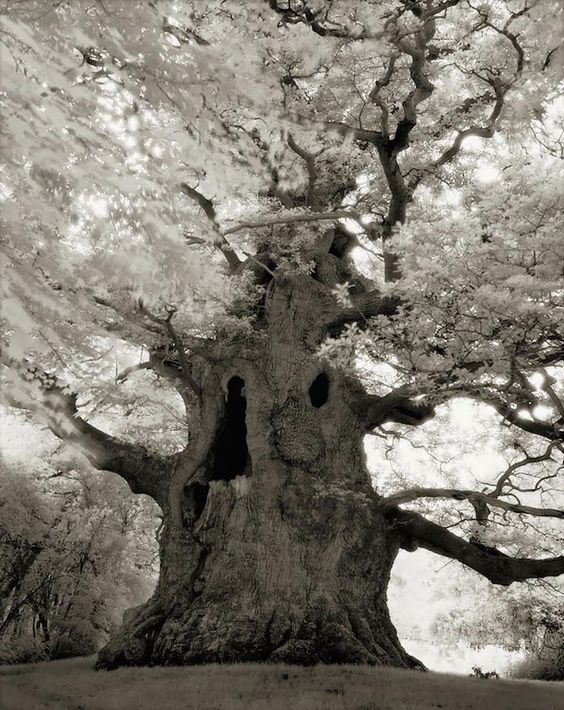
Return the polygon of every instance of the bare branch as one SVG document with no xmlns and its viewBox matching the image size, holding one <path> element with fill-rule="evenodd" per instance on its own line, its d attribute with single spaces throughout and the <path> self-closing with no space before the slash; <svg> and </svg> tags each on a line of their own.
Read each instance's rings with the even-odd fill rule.
<svg viewBox="0 0 564 710">
<path fill-rule="evenodd" d="M 461 489 L 429 488 L 416 487 L 395 493 L 383 499 L 383 505 L 395 506 L 411 502 L 423 498 L 465 500 L 472 502 L 476 501 L 511 512 L 543 517 L 552 517 L 564 519 L 564 510 L 534 507 L 510 502 L 497 498 L 494 493 L 488 494 L 476 491 Z"/>
<path fill-rule="evenodd" d="M 331 221 L 345 218 L 359 220 L 361 215 L 355 212 L 342 210 L 341 211 L 314 213 L 305 213 L 294 215 L 285 215 L 263 219 L 258 221 L 246 221 L 224 230 L 223 234 L 228 235 L 246 229 L 255 229 L 270 226 L 304 222 L 327 221 Z"/>
<path fill-rule="evenodd" d="M 535 456 L 528 456 L 524 459 L 511 464 L 499 478 L 491 495 L 498 496 L 502 494 L 504 486 L 509 483 L 512 475 L 518 469 L 534 463 L 538 463 L 552 459 L 552 452 L 554 448 L 562 449 L 557 441 L 552 441 L 547 448 L 543 455 Z"/>
<path fill-rule="evenodd" d="M 199 397 L 201 394 L 201 389 L 191 374 L 191 369 L 182 340 L 174 328 L 171 321 L 177 309 L 171 305 L 168 309 L 168 313 L 166 317 L 158 317 L 151 313 L 144 305 L 141 299 L 138 301 L 139 310 L 152 321 L 163 326 L 173 342 L 177 352 L 182 372 L 182 377 L 194 393 Z"/>
<path fill-rule="evenodd" d="M 225 237 L 225 235 L 221 233 L 219 225 L 217 221 L 216 212 L 212 202 L 197 190 L 186 183 L 180 183 L 181 191 L 198 204 L 211 224 L 216 237 L 213 244 L 225 257 L 232 271 L 236 270 L 241 263 L 237 255 Z"/>
</svg>

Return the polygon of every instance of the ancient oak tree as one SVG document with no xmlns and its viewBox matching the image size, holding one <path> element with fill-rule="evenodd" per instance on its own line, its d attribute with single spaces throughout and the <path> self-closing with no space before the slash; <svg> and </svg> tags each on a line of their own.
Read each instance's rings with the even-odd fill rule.
<svg viewBox="0 0 564 710">
<path fill-rule="evenodd" d="M 499 586 L 564 573 L 564 558 L 550 552 L 535 558 L 488 544 L 487 530 L 508 519 L 564 518 L 547 485 L 557 475 L 527 473 L 539 461 L 556 467 L 563 451 L 562 212 L 562 5 L 556 0 L 161 0 L 7 0 L 1 7 L 3 151 L 0 179 L 2 210 L 3 365 L 8 403 L 41 416 L 57 436 L 77 446 L 94 466 L 122 476 L 134 492 L 152 497 L 162 509 L 160 580 L 151 600 L 126 614 L 121 629 L 99 654 L 99 665 L 232 661 L 341 662 L 419 666 L 400 644 L 385 603 L 390 571 L 399 549 L 422 547 L 462 563 Z M 471 398 L 494 410 L 501 429 L 514 431 L 522 456 L 497 478 L 474 489 L 417 482 L 384 493 L 368 474 L 363 445 L 365 435 L 423 427 L 459 398 Z M 183 441 L 173 447 L 121 435 L 117 416 L 144 407 L 151 390 L 165 387 L 184 408 Z M 474 530 L 449 528 L 416 507 L 423 500 L 464 511 Z M 108 378 L 101 364 L 117 351 L 143 353 Z M 125 413 L 120 392 L 139 378 L 143 391 Z"/>
</svg>

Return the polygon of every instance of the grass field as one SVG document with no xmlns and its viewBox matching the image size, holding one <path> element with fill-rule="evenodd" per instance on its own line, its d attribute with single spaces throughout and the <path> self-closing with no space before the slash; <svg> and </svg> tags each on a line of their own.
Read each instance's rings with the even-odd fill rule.
<svg viewBox="0 0 564 710">
<path fill-rule="evenodd" d="M 81 659 L 0 667 L 0 709 L 6 710 L 215 710 L 422 710 L 442 708 L 448 710 L 564 710 L 564 684 L 499 680 L 482 680 L 451 675 L 391 669 L 347 666 L 302 668 L 291 666 L 250 665 L 208 666 L 180 668 L 130 668 L 109 672 L 94 672 L 92 659 Z"/>
</svg>

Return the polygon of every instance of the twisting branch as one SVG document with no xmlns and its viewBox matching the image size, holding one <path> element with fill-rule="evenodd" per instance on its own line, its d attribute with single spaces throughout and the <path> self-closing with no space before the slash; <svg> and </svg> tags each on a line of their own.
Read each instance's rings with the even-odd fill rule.
<svg viewBox="0 0 564 710">
<path fill-rule="evenodd" d="M 427 76 L 426 53 L 428 43 L 434 37 L 436 29 L 434 16 L 430 15 L 423 20 L 420 29 L 415 35 L 413 43 L 397 35 L 393 38 L 394 44 L 406 54 L 411 57 L 411 63 L 409 69 L 411 79 L 413 83 L 413 88 L 402 103 L 403 114 L 397 125 L 394 137 L 390 141 L 389 150 L 395 155 L 408 147 L 410 134 L 417 124 L 419 105 L 430 97 L 435 88 Z"/>
<path fill-rule="evenodd" d="M 323 149 L 316 153 L 311 153 L 298 145 L 293 138 L 292 134 L 288 134 L 288 145 L 298 156 L 304 160 L 308 174 L 308 185 L 305 197 L 305 205 L 308 206 L 312 203 L 313 199 L 317 174 L 315 166 L 315 158 L 323 152 Z"/>
<path fill-rule="evenodd" d="M 172 306 L 167 307 L 167 317 L 158 317 L 151 313 L 144 305 L 143 301 L 139 298 L 138 306 L 141 313 L 142 313 L 152 321 L 163 326 L 165 330 L 173 342 L 177 352 L 182 372 L 182 377 L 194 393 L 199 397 L 201 394 L 201 388 L 192 376 L 190 366 L 182 340 L 172 325 L 172 319 L 176 312 L 176 308 Z"/>
<path fill-rule="evenodd" d="M 516 35 L 511 32 L 509 28 L 515 20 L 529 12 L 532 7 L 538 3 L 534 0 L 530 3 L 526 1 L 524 6 L 520 11 L 512 13 L 501 29 L 490 22 L 488 18 L 488 11 L 481 7 L 477 7 L 468 2 L 469 6 L 480 15 L 481 20 L 475 30 L 479 30 L 485 27 L 492 29 L 495 32 L 509 40 L 515 50 L 517 57 L 517 62 L 514 81 L 522 72 L 525 58 L 523 50 Z"/>
<path fill-rule="evenodd" d="M 495 584 L 507 586 L 514 582 L 559 575 L 564 573 L 564 556 L 544 559 L 514 558 L 492 548 L 466 541 L 445 528 L 430 521 L 416 513 L 395 508 L 387 508 L 386 516 L 401 536 L 403 546 L 410 550 L 415 549 L 414 543 L 437 554 L 456 560 L 480 573 Z"/>
<path fill-rule="evenodd" d="M 459 153 L 465 140 L 470 137 L 478 137 L 487 139 L 492 138 L 495 132 L 495 127 L 504 105 L 506 89 L 501 81 L 497 77 L 489 78 L 482 77 L 494 90 L 495 98 L 495 102 L 490 115 L 483 125 L 476 124 L 464 129 L 457 131 L 456 135 L 451 145 L 434 161 L 426 167 L 422 168 L 416 170 L 408 182 L 408 188 L 412 192 L 416 189 L 425 175 L 430 175 L 434 174 L 442 167 L 453 160 Z"/>
<path fill-rule="evenodd" d="M 513 21 L 526 13 L 531 9 L 532 5 L 526 4 L 523 9 L 510 15 L 502 29 L 489 22 L 487 11 L 469 4 L 470 7 L 480 15 L 480 22 L 473 28 L 474 32 L 487 28 L 506 38 L 511 44 L 516 54 L 516 68 L 513 76 L 509 81 L 505 81 L 492 73 L 487 77 L 476 72 L 471 72 L 477 77 L 488 84 L 493 90 L 495 98 L 494 104 L 490 114 L 483 124 L 474 124 L 457 132 L 451 145 L 434 161 L 426 167 L 416 170 L 408 184 L 410 191 L 415 190 L 425 174 L 435 174 L 440 168 L 453 160 L 459 153 L 466 138 L 477 137 L 488 139 L 493 137 L 497 123 L 503 109 L 506 95 L 522 74 L 525 56 L 517 36 L 511 32 L 509 28 Z M 465 113 L 466 109 L 459 108 L 454 113 Z"/>
<path fill-rule="evenodd" d="M 389 111 L 387 105 L 380 95 L 381 89 L 389 85 L 393 75 L 397 55 L 393 54 L 389 59 L 386 71 L 382 79 L 377 80 L 369 94 L 369 101 L 380 108 L 381 112 L 380 123 L 381 121 L 381 130 L 382 136 L 385 140 L 389 140 Z"/>
<path fill-rule="evenodd" d="M 464 140 L 472 135 L 490 139 L 494 134 L 495 128 L 504 105 L 505 96 L 522 73 L 524 62 L 524 53 L 517 37 L 509 29 L 512 22 L 531 8 L 527 5 L 519 13 L 512 13 L 502 29 L 490 23 L 487 15 L 481 10 L 472 9 L 480 13 L 480 22 L 473 31 L 489 28 L 508 39 L 517 54 L 517 64 L 513 78 L 509 81 L 503 81 L 492 73 L 486 77 L 473 73 L 488 83 L 494 91 L 495 102 L 490 115 L 483 125 L 473 125 L 457 132 L 453 142 L 435 161 L 426 167 L 414 171 L 412 176 L 407 182 L 398 163 L 398 155 L 409 147 L 411 133 L 418 123 L 418 106 L 432 95 L 435 87 L 427 76 L 428 46 L 436 31 L 435 19 L 440 12 L 458 4 L 457 0 L 447 1 L 434 7 L 430 6 L 420 13 L 421 26 L 411 40 L 399 34 L 397 27 L 391 36 L 396 47 L 411 58 L 410 71 L 413 88 L 402 103 L 402 114 L 393 137 L 388 139 L 387 112 L 378 98 L 379 85 L 375 86 L 373 99 L 382 110 L 382 134 L 385 139 L 375 142 L 391 195 L 390 203 L 382 234 L 384 245 L 385 281 L 394 281 L 400 276 L 397 256 L 386 248 L 386 242 L 393 236 L 395 224 L 405 223 L 407 207 L 415 190 L 425 175 L 437 173 L 441 167 L 453 160 L 460 151 Z M 470 105 L 466 101 L 463 106 L 456 109 L 453 113 L 465 113 Z"/>
<path fill-rule="evenodd" d="M 560 415 L 564 422 L 564 402 L 558 395 L 552 386 L 556 383 L 556 379 L 548 374 L 545 368 L 540 368 L 540 371 L 543 376 L 543 381 L 540 387 L 547 395 L 553 405 Z"/>
<path fill-rule="evenodd" d="M 511 464 L 499 478 L 491 495 L 496 496 L 501 495 L 506 484 L 510 484 L 511 475 L 517 470 L 533 463 L 538 463 L 552 459 L 552 452 L 555 447 L 562 451 L 561 445 L 556 441 L 551 441 L 543 455 L 535 456 L 528 456 L 524 459 Z"/>
<path fill-rule="evenodd" d="M 375 142 L 381 164 L 391 196 L 388 210 L 381 233 L 384 249 L 384 275 L 387 282 L 396 281 L 400 276 L 398 256 L 387 246 L 394 233 L 397 224 L 402 224 L 406 221 L 407 206 L 412 198 L 412 193 L 407 185 L 398 162 L 398 156 L 410 146 L 410 134 L 417 125 L 419 105 L 430 98 L 435 88 L 427 75 L 427 62 L 426 57 L 427 47 L 436 30 L 434 12 L 421 15 L 421 25 L 411 41 L 400 34 L 397 26 L 392 33 L 391 38 L 396 47 L 411 58 L 409 70 L 413 87 L 402 103 L 402 115 L 398 123 L 393 137 L 388 137 L 387 113 L 378 102 L 378 93 L 381 87 L 377 82 L 371 95 L 373 100 L 382 108 L 382 130 L 381 139 Z M 384 82 L 389 81 L 388 74 L 393 71 L 394 62 L 390 60 Z"/>
<path fill-rule="evenodd" d="M 218 221 L 217 222 L 216 212 L 212 202 L 197 190 L 186 183 L 181 183 L 180 187 L 183 193 L 196 202 L 200 207 L 211 224 L 216 237 L 213 244 L 225 257 L 231 270 L 234 271 L 239 267 L 241 263 L 237 255 L 225 237 L 225 235 L 221 233 Z M 203 243 L 203 240 L 194 240 L 194 243 L 198 242 Z"/>
<path fill-rule="evenodd" d="M 322 37 L 333 37 L 352 40 L 358 40 L 373 39 L 381 37 L 385 35 L 385 31 L 374 33 L 361 26 L 357 28 L 347 27 L 341 24 L 330 21 L 327 16 L 324 18 L 320 18 L 320 13 L 308 8 L 306 2 L 302 3 L 294 9 L 289 1 L 284 7 L 278 0 L 266 0 L 273 11 L 280 15 L 282 25 L 291 25 L 302 24 L 307 26 L 316 34 Z"/>
<path fill-rule="evenodd" d="M 482 492 L 470 490 L 458 489 L 430 488 L 416 487 L 395 493 L 384 498 L 382 504 L 388 506 L 395 506 L 400 505 L 424 498 L 443 499 L 466 500 L 471 503 L 480 502 L 488 506 L 499 508 L 510 512 L 542 517 L 552 517 L 564 519 L 564 510 L 546 508 L 542 508 L 514 503 L 499 499 L 494 493 L 487 494 Z"/>
</svg>

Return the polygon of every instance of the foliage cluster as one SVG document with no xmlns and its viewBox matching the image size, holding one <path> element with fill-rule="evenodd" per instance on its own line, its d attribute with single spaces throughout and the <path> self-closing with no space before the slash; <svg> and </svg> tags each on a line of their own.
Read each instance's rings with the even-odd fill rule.
<svg viewBox="0 0 564 710">
<path fill-rule="evenodd" d="M 119 623 L 125 608 L 143 602 L 154 585 L 156 542 L 151 536 L 155 528 L 154 510 L 147 500 L 130 497 L 119 480 L 109 483 L 90 471 L 50 472 L 47 476 L 20 470 L 3 464 L 0 479 L 0 663 L 18 663 L 93 654 Z"/>
</svg>

